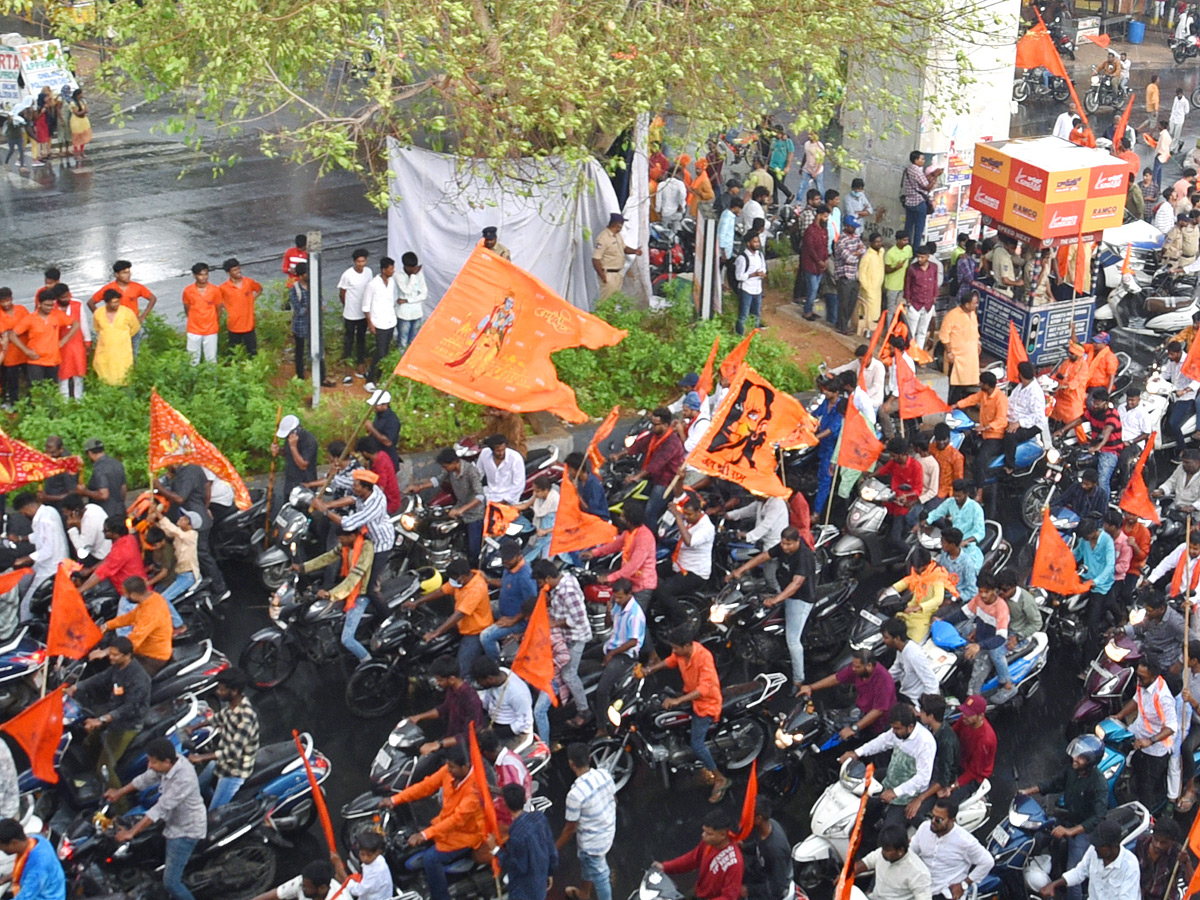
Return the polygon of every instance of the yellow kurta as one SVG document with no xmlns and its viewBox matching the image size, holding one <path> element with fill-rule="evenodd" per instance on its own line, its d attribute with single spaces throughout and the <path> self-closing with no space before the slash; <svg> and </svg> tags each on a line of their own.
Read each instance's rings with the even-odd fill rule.
<svg viewBox="0 0 1200 900">
<path fill-rule="evenodd" d="M 939 583 L 930 586 L 927 593 L 920 597 L 914 595 L 909 608 L 915 607 L 919 610 L 910 613 L 907 609 L 897 614 L 897 617 L 906 623 L 908 630 L 908 638 L 918 643 L 923 642 L 928 635 L 933 617 L 944 601 L 944 586 Z M 908 589 L 908 578 L 892 584 L 893 589 L 902 592 Z"/>
<path fill-rule="evenodd" d="M 980 342 L 978 324 L 975 313 L 968 313 L 960 306 L 955 306 L 945 314 L 939 337 L 941 341 L 952 355 L 954 360 L 950 374 L 950 385 L 975 385 L 979 383 L 980 371 Z"/>
<path fill-rule="evenodd" d="M 106 309 L 102 306 L 94 313 L 95 339 L 95 350 L 93 360 L 93 367 L 97 377 L 108 384 L 119 385 L 125 383 L 129 370 L 133 364 L 132 338 L 141 328 L 137 315 L 124 306 L 120 307 L 111 322 Z"/>
<path fill-rule="evenodd" d="M 858 275 L 859 283 L 859 302 L 862 309 L 862 327 L 869 329 L 874 327 L 881 314 L 882 293 L 884 276 L 884 252 L 882 248 L 878 250 L 868 249 L 859 261 Z"/>
</svg>

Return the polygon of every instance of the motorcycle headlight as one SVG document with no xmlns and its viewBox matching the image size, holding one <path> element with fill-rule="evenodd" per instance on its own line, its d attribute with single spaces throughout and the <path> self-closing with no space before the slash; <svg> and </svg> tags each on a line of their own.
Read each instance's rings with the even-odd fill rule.
<svg viewBox="0 0 1200 900">
<path fill-rule="evenodd" d="M 786 732 L 781 728 L 776 730 L 775 740 L 776 746 L 780 749 L 786 750 L 794 743 L 794 739 L 790 733 Z"/>
<path fill-rule="evenodd" d="M 622 719 L 620 711 L 617 705 L 615 704 L 609 706 L 607 716 L 610 723 L 615 727 L 619 727 Z"/>
<path fill-rule="evenodd" d="M 714 603 L 711 608 L 710 613 L 710 622 L 714 624 L 723 624 L 729 616 L 737 607 L 738 603 Z"/>
<path fill-rule="evenodd" d="M 633 435 L 627 435 L 624 439 L 624 445 L 627 449 L 633 445 L 636 439 Z"/>
<path fill-rule="evenodd" d="M 878 492 L 874 489 L 869 487 L 863 487 L 860 492 L 860 497 L 867 502 L 874 502 L 878 496 Z"/>
<path fill-rule="evenodd" d="M 407 513 L 400 516 L 400 524 L 403 529 L 407 531 L 412 532 L 416 530 L 418 525 L 418 518 L 414 515 Z"/>
<path fill-rule="evenodd" d="M 1139 625 L 1144 621 L 1146 614 L 1145 607 L 1141 608 L 1136 608 L 1130 611 L 1129 616 L 1129 624 L 1134 625 Z"/>
<path fill-rule="evenodd" d="M 1061 459 L 1061 452 L 1056 448 L 1051 447 L 1046 454 L 1047 463 L 1051 465 L 1057 465 Z"/>
</svg>

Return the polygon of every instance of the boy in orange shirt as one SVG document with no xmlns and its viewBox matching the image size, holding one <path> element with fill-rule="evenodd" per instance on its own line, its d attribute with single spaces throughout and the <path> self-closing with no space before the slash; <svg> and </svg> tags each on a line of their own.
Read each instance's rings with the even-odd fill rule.
<svg viewBox="0 0 1200 900">
<path fill-rule="evenodd" d="M 195 280 L 194 284 L 186 287 L 182 294 L 182 304 L 187 315 L 186 332 L 187 349 L 194 367 L 204 360 L 215 363 L 217 352 L 217 337 L 219 329 L 218 309 L 223 305 L 222 290 L 209 282 L 209 266 L 203 262 L 194 264 L 191 270 Z"/>
<path fill-rule="evenodd" d="M 62 346 L 66 344 L 79 329 L 79 321 L 72 322 L 70 317 L 57 308 L 55 299 L 49 291 L 42 291 L 38 299 L 36 312 L 25 317 L 14 326 L 10 334 L 10 341 L 28 358 L 27 371 L 30 383 L 46 380 L 57 381 Z"/>
<path fill-rule="evenodd" d="M 11 340 L 12 329 L 30 313 L 25 307 L 15 305 L 11 289 L 7 287 L 0 287 L 0 351 L 2 358 L 0 365 L 0 387 L 5 411 L 11 411 L 19 398 L 20 385 L 26 362 L 26 357 Z"/>
<path fill-rule="evenodd" d="M 222 266 L 227 275 L 227 280 L 220 286 L 222 303 L 226 311 L 226 323 L 230 348 L 240 345 L 245 347 L 249 357 L 256 357 L 257 349 L 255 310 L 255 303 L 263 290 L 262 285 L 253 279 L 243 276 L 239 261 L 235 258 L 228 258 Z"/>
<path fill-rule="evenodd" d="M 411 608 L 439 597 L 452 596 L 454 603 L 453 612 L 435 629 L 424 636 L 425 642 L 430 642 L 452 628 L 456 628 L 460 635 L 458 659 L 461 675 L 465 680 L 470 677 L 471 662 L 483 652 L 480 635 L 494 620 L 487 583 L 482 573 L 472 569 L 466 559 L 456 558 L 450 564 L 446 572 L 447 580 L 445 584 L 421 597 L 407 602 L 404 606 Z"/>
</svg>

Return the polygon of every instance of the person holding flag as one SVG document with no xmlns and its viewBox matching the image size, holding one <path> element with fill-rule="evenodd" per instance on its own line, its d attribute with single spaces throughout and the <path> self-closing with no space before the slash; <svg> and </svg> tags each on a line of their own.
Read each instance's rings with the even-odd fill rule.
<svg viewBox="0 0 1200 900">
<path fill-rule="evenodd" d="M 390 869 L 384 857 L 385 841 L 381 832 L 369 831 L 359 835 L 357 839 L 359 860 L 362 865 L 361 878 L 357 880 L 347 872 L 344 862 L 335 851 L 331 852 L 330 859 L 336 876 L 342 883 L 346 896 L 358 900 L 391 900 L 394 894 L 394 885 Z M 414 845 L 411 837 L 409 845 Z"/>
<path fill-rule="evenodd" d="M 734 841 L 729 814 L 724 809 L 714 809 L 704 817 L 701 829 L 701 841 L 688 853 L 664 862 L 654 862 L 653 867 L 668 874 L 676 874 L 693 871 L 698 872 L 694 893 L 697 900 L 739 900 L 742 894 L 744 867 L 742 851 Z"/>
<path fill-rule="evenodd" d="M 957 409 L 967 409 L 978 406 L 978 422 L 969 436 L 970 447 L 964 445 L 964 451 L 972 455 L 971 470 L 975 488 L 975 499 L 981 502 L 991 462 L 1004 451 L 1004 440 L 1008 424 L 1008 394 L 999 389 L 995 372 L 985 371 L 979 375 L 980 390 L 960 400 L 953 406 Z"/>
<path fill-rule="evenodd" d="M 836 379 L 828 379 L 818 384 L 824 398 L 814 413 L 818 420 L 816 436 L 818 440 L 818 489 L 812 509 L 813 513 L 819 515 L 823 512 L 832 490 L 835 465 L 835 456 L 844 421 L 847 401 L 840 396 Z"/>
<path fill-rule="evenodd" d="M 773 807 L 770 798 L 759 796 L 755 799 L 753 826 L 749 837 L 743 840 L 741 845 L 745 870 L 743 880 L 747 900 L 777 900 L 793 896 L 795 892 L 790 842 L 780 823 L 773 818 Z"/>
<path fill-rule="evenodd" d="M 497 610 L 498 618 L 480 633 L 480 641 L 483 652 L 494 660 L 500 660 L 500 643 L 510 636 L 523 635 L 528 621 L 523 609 L 527 602 L 537 598 L 537 589 L 532 572 L 533 566 L 522 553 L 520 543 L 513 539 L 506 538 L 500 541 L 499 554 L 504 571 L 499 579 L 486 578 L 490 587 L 499 587 Z"/>
<path fill-rule="evenodd" d="M 1173 599 L 1177 599 L 1185 594 L 1194 598 L 1200 585 L 1200 528 L 1192 528 L 1187 541 L 1181 541 L 1179 545 L 1160 561 L 1148 575 L 1144 576 L 1142 583 L 1156 584 L 1169 572 L 1173 573 L 1166 594 Z M 1191 628 L 1193 632 L 1200 630 L 1200 623 L 1193 618 Z"/>
<path fill-rule="evenodd" d="M 598 517 L 606 521 L 610 521 L 610 512 L 602 481 L 586 466 L 584 455 L 576 451 L 568 455 L 565 460 L 565 476 L 576 484 L 581 511 Z"/>
</svg>

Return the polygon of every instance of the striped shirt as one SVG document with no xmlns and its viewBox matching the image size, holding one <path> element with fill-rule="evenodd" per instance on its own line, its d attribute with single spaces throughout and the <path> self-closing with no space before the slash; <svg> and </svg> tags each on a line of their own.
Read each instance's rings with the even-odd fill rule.
<svg viewBox="0 0 1200 900">
<path fill-rule="evenodd" d="M 646 617 L 636 599 L 631 598 L 624 608 L 614 602 L 611 607 L 612 631 L 603 648 L 606 653 L 616 649 L 630 640 L 636 640 L 635 646 L 624 653 L 635 660 L 641 651 L 646 633 Z"/>
<path fill-rule="evenodd" d="M 592 768 L 578 777 L 570 789 L 566 798 L 565 821 L 577 823 L 576 838 L 578 851 L 592 855 L 605 855 L 611 848 L 615 834 L 616 820 L 616 789 L 610 774 L 605 770 Z"/>
<path fill-rule="evenodd" d="M 566 641 L 589 641 L 592 636 L 592 630 L 587 614 L 584 595 L 575 576 L 564 572 L 560 577 L 558 585 L 551 590 L 549 598 L 549 618 L 566 621 L 560 630 Z"/>
<path fill-rule="evenodd" d="M 333 475 L 330 481 L 330 486 L 338 496 L 344 496 L 351 493 L 354 479 L 352 474 L 358 467 L 357 463 L 351 462 L 345 466 L 342 470 Z"/>
<path fill-rule="evenodd" d="M 342 518 L 342 528 L 351 530 L 366 526 L 368 537 L 374 545 L 376 553 L 390 551 L 395 544 L 395 529 L 388 515 L 386 498 L 382 490 L 376 485 L 372 487 L 371 494 L 364 500 L 356 496 L 354 512 Z"/>
</svg>

